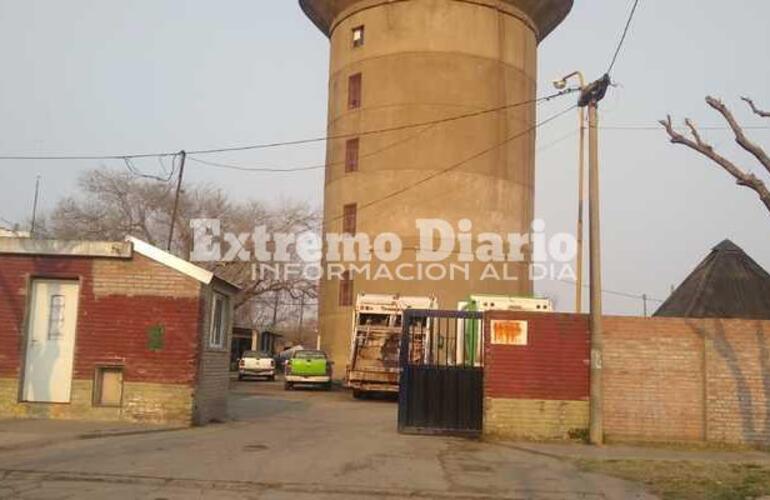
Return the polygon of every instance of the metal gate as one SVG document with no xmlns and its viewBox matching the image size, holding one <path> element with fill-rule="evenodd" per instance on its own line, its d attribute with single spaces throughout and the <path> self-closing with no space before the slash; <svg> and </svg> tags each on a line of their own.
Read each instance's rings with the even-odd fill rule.
<svg viewBox="0 0 770 500">
<path fill-rule="evenodd" d="M 400 351 L 401 377 L 399 387 L 399 432 L 418 434 L 442 434 L 476 436 L 481 434 L 483 419 L 483 370 L 484 344 L 481 312 L 468 311 L 407 310 L 404 317 Z"/>
</svg>

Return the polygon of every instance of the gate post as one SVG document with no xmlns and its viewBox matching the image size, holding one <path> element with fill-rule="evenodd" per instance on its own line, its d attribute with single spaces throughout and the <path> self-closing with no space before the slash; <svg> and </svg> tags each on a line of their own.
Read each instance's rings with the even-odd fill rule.
<svg viewBox="0 0 770 500">
<path fill-rule="evenodd" d="M 406 425 L 406 407 L 408 400 L 408 385 L 406 382 L 406 371 L 409 365 L 410 327 L 414 311 L 407 309 L 404 313 L 402 325 L 402 332 L 400 341 L 399 356 L 399 392 L 398 415 L 398 428 L 399 432 L 403 431 Z"/>
</svg>

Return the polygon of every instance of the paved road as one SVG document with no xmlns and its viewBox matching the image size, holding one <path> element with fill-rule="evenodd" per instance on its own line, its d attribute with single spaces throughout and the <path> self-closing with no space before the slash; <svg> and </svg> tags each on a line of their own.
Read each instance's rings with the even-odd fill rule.
<svg viewBox="0 0 770 500">
<path fill-rule="evenodd" d="M 498 445 L 452 438 L 398 435 L 395 430 L 397 406 L 391 401 L 355 401 L 345 392 L 300 391 L 284 392 L 281 383 L 246 381 L 233 384 L 231 399 L 232 422 L 194 429 L 150 434 L 73 441 L 36 449 L 0 452 L 0 498 L 48 499 L 131 498 L 161 499 L 202 498 L 306 499 L 415 498 L 487 499 L 510 498 L 556 499 L 573 498 L 647 498 L 637 486 L 615 479 L 579 472 L 563 461 Z"/>
</svg>

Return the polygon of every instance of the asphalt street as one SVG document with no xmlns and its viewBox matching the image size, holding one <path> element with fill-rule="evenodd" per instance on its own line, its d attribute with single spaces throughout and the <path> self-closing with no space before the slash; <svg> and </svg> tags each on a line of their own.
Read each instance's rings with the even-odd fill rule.
<svg viewBox="0 0 770 500">
<path fill-rule="evenodd" d="M 387 400 L 356 401 L 345 391 L 298 390 L 285 392 L 281 381 L 233 381 L 230 398 L 231 421 L 206 427 L 67 441 L 0 452 L 0 498 L 45 499 L 137 498 L 154 500 L 184 498 L 322 499 L 399 498 L 503 499 L 651 498 L 636 485 L 612 478 L 581 472 L 567 461 L 495 443 L 444 437 L 399 435 L 396 430 L 397 404 Z"/>
</svg>

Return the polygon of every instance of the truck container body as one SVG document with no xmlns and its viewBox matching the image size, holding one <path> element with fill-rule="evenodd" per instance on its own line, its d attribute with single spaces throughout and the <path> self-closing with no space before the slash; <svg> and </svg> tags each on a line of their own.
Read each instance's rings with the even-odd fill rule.
<svg viewBox="0 0 770 500">
<path fill-rule="evenodd" d="M 347 369 L 346 386 L 352 388 L 356 397 L 369 392 L 398 392 L 400 372 L 400 346 L 402 333 L 404 312 L 409 309 L 437 309 L 437 300 L 432 297 L 402 297 L 397 295 L 369 294 L 359 294 L 356 303 L 351 339 L 350 359 Z M 421 343 L 422 338 L 412 339 Z"/>
</svg>

